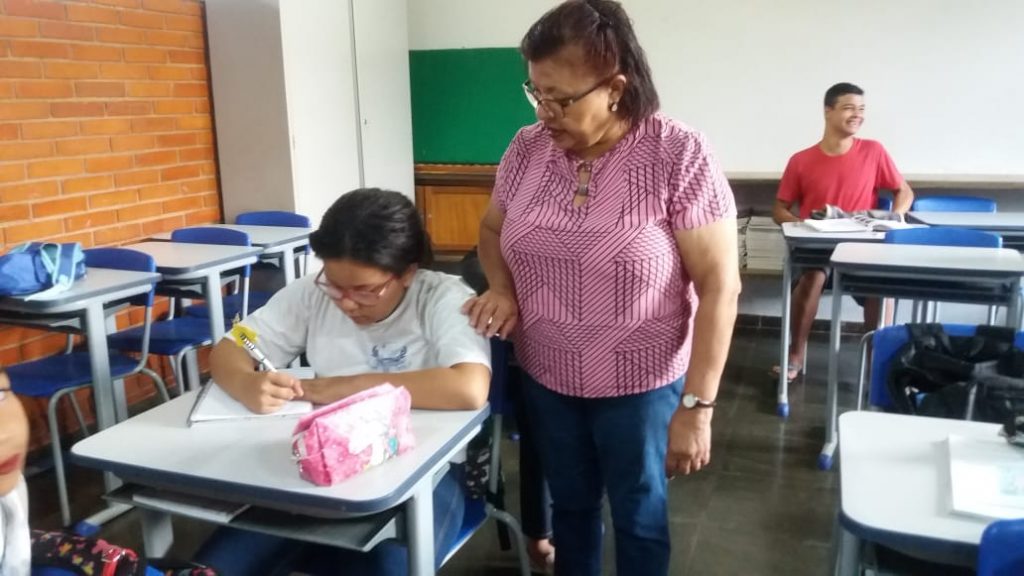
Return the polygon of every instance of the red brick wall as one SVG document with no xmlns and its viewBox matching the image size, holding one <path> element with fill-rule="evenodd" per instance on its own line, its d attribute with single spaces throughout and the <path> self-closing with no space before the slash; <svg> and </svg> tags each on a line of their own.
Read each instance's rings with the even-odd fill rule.
<svg viewBox="0 0 1024 576">
<path fill-rule="evenodd" d="M 123 244 L 184 225 L 220 221 L 220 212 L 206 63 L 203 3 L 190 0 L 130 0 L 56 1 L 2 0 L 0 7 L 0 253 L 23 241 L 50 239 L 80 242 L 86 246 Z M 52 353 L 63 347 L 63 336 L 24 329 L 0 329 L 0 364 L 14 363 Z M 40 402 L 26 401 L 33 423 L 33 446 L 46 441 L 44 413 Z M 138 400 L 153 393 L 151 385 L 129 382 L 129 400 Z"/>
</svg>

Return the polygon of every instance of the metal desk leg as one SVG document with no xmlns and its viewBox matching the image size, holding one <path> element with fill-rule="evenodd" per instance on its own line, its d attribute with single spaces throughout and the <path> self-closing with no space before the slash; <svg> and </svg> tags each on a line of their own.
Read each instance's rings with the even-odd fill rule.
<svg viewBox="0 0 1024 576">
<path fill-rule="evenodd" d="M 219 272 L 210 272 L 205 279 L 205 290 L 206 304 L 208 308 L 212 339 L 215 346 L 223 336 L 225 332 L 225 324 L 223 316 L 223 305 Z"/>
<path fill-rule="evenodd" d="M 778 415 L 783 418 L 788 418 L 789 413 L 788 392 L 788 351 L 790 344 L 791 283 L 792 269 L 788 247 L 784 259 L 782 285 L 782 300 L 780 346 L 780 358 L 779 362 L 780 370 L 777 391 L 778 396 L 777 411 Z"/>
<path fill-rule="evenodd" d="M 833 571 L 834 576 L 853 576 L 857 574 L 861 563 L 860 554 L 860 542 L 858 538 L 842 527 L 841 523 L 837 521 L 833 531 L 835 531 L 833 560 L 834 564 Z"/>
<path fill-rule="evenodd" d="M 426 475 L 419 482 L 412 495 L 406 503 L 406 513 L 407 517 L 406 528 L 409 551 L 409 576 L 426 576 L 435 574 L 434 542 L 433 525 L 433 488 L 432 475 Z"/>
<path fill-rule="evenodd" d="M 170 514 L 147 509 L 141 509 L 144 545 L 145 553 L 148 558 L 161 558 L 165 556 L 173 543 L 173 530 Z"/>
<path fill-rule="evenodd" d="M 285 252 L 282 253 L 282 269 L 284 276 L 285 285 L 288 285 L 296 279 L 294 250 L 292 248 L 288 248 Z"/>
<path fill-rule="evenodd" d="M 1011 287 L 1007 312 L 1007 325 L 1014 327 L 1015 331 L 1020 331 L 1022 321 L 1021 316 L 1022 312 L 1021 307 L 1021 300 L 1022 296 L 1021 291 L 1021 279 L 1019 276 L 1014 282 Z"/>
<path fill-rule="evenodd" d="M 826 405 L 826 440 L 818 459 L 818 468 L 824 470 L 829 470 L 833 462 L 833 455 L 837 445 L 837 415 L 838 377 L 841 325 L 842 295 L 841 272 L 837 269 L 833 269 L 833 285 L 828 374 L 828 379 Z"/>
</svg>

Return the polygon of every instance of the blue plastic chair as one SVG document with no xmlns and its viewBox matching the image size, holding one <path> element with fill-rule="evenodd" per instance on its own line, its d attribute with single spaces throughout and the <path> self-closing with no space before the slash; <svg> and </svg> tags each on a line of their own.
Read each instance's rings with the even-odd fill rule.
<svg viewBox="0 0 1024 576">
<path fill-rule="evenodd" d="M 258 211 L 239 214 L 236 218 L 235 223 L 241 225 L 250 225 L 311 228 L 311 222 L 308 217 L 295 213 L 283 211 Z M 250 290 L 248 303 L 246 312 L 250 313 L 264 306 L 269 299 L 273 296 L 273 292 L 257 291 Z M 224 298 L 224 317 L 232 320 L 236 315 L 241 316 L 241 298 L 237 295 L 231 295 Z M 301 265 L 296 268 L 302 276 L 305 272 L 310 249 L 308 245 L 294 251 L 293 257 L 297 259 L 301 255 Z M 209 314 L 208 306 L 202 304 L 187 307 L 183 314 L 190 316 L 207 318 Z M 257 263 L 257 267 L 267 266 L 277 268 L 281 267 L 279 261 L 280 255 L 275 255 L 265 258 L 261 257 L 261 262 Z"/>
<path fill-rule="evenodd" d="M 914 199 L 912 206 L 912 211 L 931 212 L 986 212 L 993 213 L 997 211 L 997 205 L 995 201 L 989 198 L 960 196 L 933 196 Z"/>
<path fill-rule="evenodd" d="M 493 440 L 487 498 L 466 498 L 463 522 L 454 543 L 444 556 L 442 565 L 457 553 L 474 534 L 483 527 L 488 518 L 492 518 L 504 525 L 514 538 L 520 567 L 521 576 L 529 576 L 530 570 L 524 537 L 518 520 L 513 516 L 499 507 L 501 503 L 501 470 L 500 449 L 502 437 L 503 417 L 511 408 L 507 393 L 508 373 L 508 360 L 511 344 L 496 338 L 491 338 L 491 353 L 492 376 L 488 399 L 491 410 L 491 432 Z M 498 536 L 504 536 L 500 531 Z"/>
<path fill-rule="evenodd" d="M 71 521 L 57 413 L 59 402 L 64 396 L 69 399 L 76 417 L 84 434 L 88 436 L 88 430 L 74 395 L 75 391 L 92 386 L 91 365 L 88 352 L 83 350 L 56 355 L 6 367 L 13 391 L 22 396 L 48 399 L 47 417 L 63 525 L 68 526 Z M 146 366 L 149 352 L 149 340 L 152 324 L 153 289 L 145 293 L 110 305 L 114 307 L 125 303 L 146 308 L 143 326 L 137 328 L 139 345 L 134 351 L 140 354 L 139 359 L 115 352 L 110 355 L 109 365 L 112 380 L 119 380 L 141 372 L 154 382 L 163 401 L 170 399 L 161 377 Z M 152 272 L 157 270 L 152 256 L 134 250 L 118 248 L 98 248 L 83 251 L 87 267 Z"/>
<path fill-rule="evenodd" d="M 1002 248 L 1002 236 L 988 232 L 962 228 L 944 227 L 927 227 L 892 230 L 886 233 L 884 243 L 919 245 L 991 248 Z M 991 306 L 988 309 L 988 321 L 991 325 L 995 319 L 995 307 Z M 916 322 L 921 314 L 917 311 L 920 304 L 925 304 L 924 311 L 927 303 L 919 303 L 915 301 L 913 317 Z M 937 301 L 934 305 L 934 320 L 938 321 L 939 305 Z"/>
<path fill-rule="evenodd" d="M 185 316 L 152 323 L 149 339 L 149 349 L 152 354 L 171 358 L 172 369 L 177 382 L 184 383 L 189 390 L 199 385 L 195 382 L 186 382 L 183 360 L 187 353 L 213 343 L 208 317 Z M 172 242 L 244 246 L 251 246 L 248 234 L 237 230 L 213 227 L 198 227 L 175 230 L 172 234 Z M 138 351 L 142 345 L 142 334 L 137 328 L 119 332 L 109 337 L 110 347 L 123 351 Z M 249 264 L 235 270 L 223 272 L 224 276 L 241 276 L 243 285 L 239 294 L 239 316 L 244 317 L 247 310 L 248 282 L 250 271 Z M 225 328 L 230 329 L 232 320 L 225 318 Z M 174 289 L 173 293 L 180 296 L 187 293 Z"/>
<path fill-rule="evenodd" d="M 888 197 L 878 197 L 877 199 L 876 208 L 880 210 L 891 211 L 893 206 L 893 199 Z"/>
<path fill-rule="evenodd" d="M 1000 520 L 989 524 L 983 532 L 979 550 L 977 572 L 978 576 L 1018 576 L 1024 573 L 1024 519 L 1016 520 Z"/>
<path fill-rule="evenodd" d="M 901 347 L 909 341 L 910 335 L 905 324 L 881 328 L 867 333 L 861 339 L 861 357 L 858 386 L 857 405 L 858 410 L 862 409 L 863 391 L 866 377 L 867 353 L 866 344 L 870 338 L 872 345 L 870 372 L 870 385 L 868 402 L 870 406 L 883 410 L 891 410 L 894 406 L 887 387 L 889 365 Z M 969 324 L 942 324 L 944 331 L 950 336 L 972 336 L 976 333 L 977 325 Z M 1014 344 L 1017 348 L 1024 349 L 1024 332 L 1019 332 L 1015 335 Z"/>
</svg>

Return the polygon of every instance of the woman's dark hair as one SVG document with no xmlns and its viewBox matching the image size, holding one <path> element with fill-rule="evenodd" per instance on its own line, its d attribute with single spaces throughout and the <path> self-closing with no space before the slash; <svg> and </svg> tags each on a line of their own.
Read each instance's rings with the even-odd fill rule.
<svg viewBox="0 0 1024 576">
<path fill-rule="evenodd" d="M 429 265 L 429 247 L 420 217 L 413 203 L 401 193 L 375 188 L 363 188 L 346 193 L 333 203 L 324 215 L 318 229 L 310 235 L 310 245 L 317 256 L 323 260 L 338 259 L 348 259 L 385 270 L 397 275 L 403 274 L 414 264 Z"/>
<path fill-rule="evenodd" d="M 630 20 L 620 3 L 612 0 L 568 0 L 548 12 L 533 24 L 521 41 L 520 50 L 526 61 L 536 62 L 552 56 L 567 46 L 578 45 L 583 53 L 586 65 L 600 76 L 610 76 L 619 72 L 627 78 L 627 84 L 616 113 L 635 124 L 659 110 L 659 99 L 645 54 L 638 42 Z"/>
</svg>

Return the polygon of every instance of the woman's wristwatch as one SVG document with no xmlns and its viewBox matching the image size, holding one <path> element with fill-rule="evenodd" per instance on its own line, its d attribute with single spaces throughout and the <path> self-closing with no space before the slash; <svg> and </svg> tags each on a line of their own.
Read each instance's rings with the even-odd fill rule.
<svg viewBox="0 0 1024 576">
<path fill-rule="evenodd" d="M 688 409 L 699 408 L 711 408 L 715 407 L 716 403 L 715 401 L 707 401 L 702 399 L 696 395 L 691 393 L 687 393 L 682 396 L 681 403 L 683 407 Z"/>
</svg>

